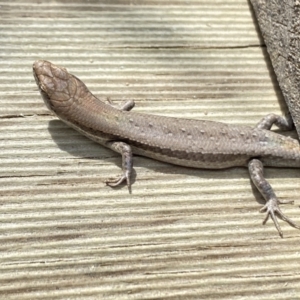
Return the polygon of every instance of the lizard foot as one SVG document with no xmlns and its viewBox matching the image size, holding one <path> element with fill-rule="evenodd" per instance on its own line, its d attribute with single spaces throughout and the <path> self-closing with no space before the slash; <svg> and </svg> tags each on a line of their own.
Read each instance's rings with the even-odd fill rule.
<svg viewBox="0 0 300 300">
<path fill-rule="evenodd" d="M 115 187 L 118 186 L 125 181 L 127 185 L 129 190 L 131 189 L 130 172 L 126 171 L 119 178 L 113 179 L 109 179 L 105 181 L 105 184 L 111 187 Z"/>
<path fill-rule="evenodd" d="M 279 204 L 290 204 L 294 202 L 295 201 L 281 201 L 276 198 L 270 198 L 262 209 L 260 209 L 260 212 L 266 212 L 266 216 L 264 220 L 263 219 L 263 224 L 265 225 L 269 218 L 270 216 L 273 221 L 276 228 L 279 233 L 280 236 L 283 237 L 283 234 L 277 219 L 277 216 L 294 228 L 300 229 L 300 226 L 298 225 L 289 218 L 285 216 L 282 212 L 279 207 Z"/>
</svg>

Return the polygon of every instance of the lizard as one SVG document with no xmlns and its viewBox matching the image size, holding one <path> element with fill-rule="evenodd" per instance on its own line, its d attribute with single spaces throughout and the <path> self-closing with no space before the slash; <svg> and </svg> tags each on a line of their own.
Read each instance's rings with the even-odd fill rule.
<svg viewBox="0 0 300 300">
<path fill-rule="evenodd" d="M 109 100 L 105 102 L 93 95 L 82 81 L 62 67 L 57 66 L 46 60 L 36 60 L 33 65 L 33 73 L 43 99 L 49 110 L 65 123 L 90 139 L 121 154 L 122 158 L 122 175 L 115 179 L 106 180 L 106 184 L 110 186 L 117 186 L 125 181 L 129 189 L 131 185 L 131 175 L 133 167 L 133 154 L 141 155 L 172 164 L 188 167 L 210 169 L 221 169 L 233 167 L 247 167 L 252 181 L 266 202 L 260 211 L 266 213 L 263 224 L 271 217 L 280 236 L 283 237 L 283 233 L 279 224 L 277 217 L 283 220 L 293 227 L 299 229 L 300 227 L 282 212 L 279 205 L 294 202 L 279 200 L 270 184 L 265 178 L 263 172 L 265 167 L 300 167 L 300 148 L 298 140 L 274 132 L 270 130 L 273 124 L 283 130 L 289 130 L 293 128 L 293 123 L 291 118 L 268 113 L 254 128 L 249 126 L 228 124 L 219 122 L 169 117 L 139 113 L 131 111 L 135 104 L 134 101 L 129 100 L 125 104 L 117 106 Z"/>
</svg>

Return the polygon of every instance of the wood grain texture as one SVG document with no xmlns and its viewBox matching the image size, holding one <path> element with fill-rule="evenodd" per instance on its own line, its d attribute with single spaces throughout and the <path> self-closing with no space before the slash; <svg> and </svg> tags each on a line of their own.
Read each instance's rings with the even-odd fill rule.
<svg viewBox="0 0 300 300">
<path fill-rule="evenodd" d="M 298 299 L 300 294 L 299 273 L 299 232 L 280 222 L 286 238 L 279 239 L 272 223 L 261 226 L 263 215 L 257 213 L 263 201 L 251 186 L 247 170 L 238 168 L 220 171 L 196 170 L 173 166 L 141 157 L 134 157 L 136 176 L 131 196 L 125 187 L 113 190 L 102 184 L 105 179 L 119 172 L 121 160 L 118 155 L 88 140 L 49 114 L 38 92 L 31 70 L 33 61 L 42 58 L 67 67 L 80 77 L 96 95 L 103 98 L 109 96 L 116 102 L 133 99 L 137 104 L 134 110 L 170 116 L 215 120 L 231 123 L 254 125 L 261 117 L 270 112 L 279 114 L 287 111 L 265 50 L 256 30 L 249 3 L 243 0 L 195 1 L 88 1 L 16 1 L 0 2 L 0 219 L 0 299 L 289 299 Z M 267 169 L 265 173 L 281 200 L 295 200 L 295 206 L 283 206 L 284 212 L 299 223 L 299 170 Z"/>
</svg>

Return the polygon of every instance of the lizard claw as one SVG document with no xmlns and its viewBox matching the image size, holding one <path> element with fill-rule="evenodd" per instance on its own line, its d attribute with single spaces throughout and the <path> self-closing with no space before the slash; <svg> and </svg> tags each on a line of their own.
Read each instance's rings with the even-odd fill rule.
<svg viewBox="0 0 300 300">
<path fill-rule="evenodd" d="M 124 175 L 120 176 L 120 178 L 113 179 L 109 179 L 105 181 L 105 184 L 112 187 L 115 187 L 119 185 L 126 179 Z"/>
<path fill-rule="evenodd" d="M 287 223 L 291 226 L 295 228 L 300 229 L 300 226 L 298 225 L 289 218 L 285 216 L 282 212 L 279 207 L 279 204 L 284 204 L 293 203 L 293 201 L 281 201 L 276 198 L 271 198 L 265 205 L 265 206 L 260 209 L 260 212 L 265 212 L 267 213 L 265 218 L 263 221 L 263 225 L 265 225 L 269 218 L 270 216 L 273 221 L 276 228 L 280 236 L 283 237 L 283 234 L 277 219 L 277 216 Z"/>
<path fill-rule="evenodd" d="M 118 186 L 126 180 L 126 183 L 128 187 L 129 191 L 131 191 L 131 184 L 130 177 L 130 173 L 129 171 L 125 171 L 119 178 L 113 179 L 109 179 L 105 181 L 105 184 L 111 187 L 115 187 Z"/>
</svg>

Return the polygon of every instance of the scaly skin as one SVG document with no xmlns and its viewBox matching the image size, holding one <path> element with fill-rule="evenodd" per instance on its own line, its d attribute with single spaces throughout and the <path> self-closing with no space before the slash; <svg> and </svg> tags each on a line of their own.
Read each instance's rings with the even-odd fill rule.
<svg viewBox="0 0 300 300">
<path fill-rule="evenodd" d="M 132 102 L 121 109 L 97 99 L 78 78 L 68 73 L 66 69 L 54 65 L 47 61 L 36 61 L 33 66 L 33 70 L 35 78 L 47 107 L 63 121 L 76 130 L 93 140 L 122 154 L 123 162 L 123 175 L 117 180 L 107 182 L 110 186 L 115 186 L 126 180 L 129 187 L 132 167 L 132 153 L 142 155 L 173 164 L 198 168 L 218 169 L 239 166 L 248 167 L 252 180 L 266 200 L 267 204 L 264 208 L 268 213 L 264 223 L 270 215 L 279 233 L 282 237 L 282 232 L 277 221 L 276 214 L 292 226 L 300 229 L 300 227 L 283 215 L 278 206 L 280 202 L 276 197 L 271 187 L 263 176 L 263 166 L 282 167 L 300 167 L 300 149 L 298 141 L 275 133 L 268 130 L 274 123 L 282 129 L 290 129 L 292 124 L 284 118 L 272 114 L 263 119 L 255 128 L 244 126 L 232 125 L 216 122 L 175 118 L 137 113 L 129 111 L 133 106 Z"/>
</svg>

